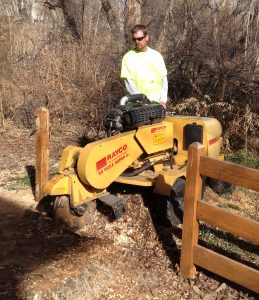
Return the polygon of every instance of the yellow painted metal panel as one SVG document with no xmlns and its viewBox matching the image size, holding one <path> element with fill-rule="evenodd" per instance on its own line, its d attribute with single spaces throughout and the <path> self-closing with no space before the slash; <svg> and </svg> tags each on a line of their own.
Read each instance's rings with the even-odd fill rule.
<svg viewBox="0 0 259 300">
<path fill-rule="evenodd" d="M 163 122 L 151 125 L 143 126 L 139 128 L 136 134 L 136 137 L 146 152 L 148 154 L 149 154 L 161 151 L 172 148 L 173 146 L 173 124 L 172 122 L 162 121 Z"/>
<path fill-rule="evenodd" d="M 67 176 L 61 175 L 55 175 L 55 176 L 51 178 L 48 182 L 43 188 L 43 194 L 48 195 L 61 195 L 70 194 L 70 190 L 69 179 Z"/>
<path fill-rule="evenodd" d="M 219 154 L 222 143 L 222 137 L 221 139 L 222 129 L 221 124 L 214 118 L 203 117 L 187 116 L 169 116 L 165 118 L 168 121 L 173 122 L 174 128 L 174 139 L 176 139 L 178 143 L 178 155 L 183 155 L 187 157 L 188 153 L 188 149 L 184 149 L 184 140 L 183 136 L 184 128 L 187 124 L 197 123 L 195 124 L 203 126 L 203 139 L 202 143 L 205 147 L 205 151 L 208 156 L 216 158 Z"/>
<path fill-rule="evenodd" d="M 83 185 L 81 181 L 78 178 L 77 174 L 73 174 L 70 176 L 71 180 L 71 188 L 70 199 L 70 203 L 71 207 L 80 205 L 86 202 L 88 202 L 97 198 L 97 197 L 104 196 L 108 192 L 104 189 L 96 189 L 88 185 Z"/>
<path fill-rule="evenodd" d="M 65 195 L 69 195 L 70 199 L 70 204 L 72 207 L 80 205 L 84 203 L 95 199 L 98 197 L 106 195 L 107 191 L 104 189 L 95 189 L 90 186 L 84 186 L 79 180 L 76 174 L 60 174 L 55 176 L 44 186 L 43 190 L 43 194 L 48 195 L 54 196 Z"/>
<path fill-rule="evenodd" d="M 157 178 L 149 178 L 144 176 L 138 175 L 131 177 L 124 177 L 120 176 L 114 181 L 116 182 L 126 184 L 141 186 L 149 187 L 155 185 L 156 179 Z"/>
<path fill-rule="evenodd" d="M 156 184 L 153 192 L 157 194 L 163 195 L 166 196 L 170 196 L 172 187 L 175 181 L 180 177 L 186 177 L 186 166 L 174 166 L 174 168 L 172 169 L 168 168 L 168 169 L 161 172 L 157 178 Z"/>
<path fill-rule="evenodd" d="M 111 137 L 86 145 L 80 152 L 77 167 L 79 178 L 86 184 L 88 184 L 95 188 L 100 189 L 108 187 L 111 183 L 141 155 L 142 151 L 135 139 L 135 131 L 131 131 Z"/>
<path fill-rule="evenodd" d="M 76 161 L 78 154 L 79 156 L 80 151 L 82 148 L 70 145 L 63 150 L 62 155 L 62 156 L 59 168 L 59 173 L 63 173 L 66 170 L 72 167 Z"/>
</svg>

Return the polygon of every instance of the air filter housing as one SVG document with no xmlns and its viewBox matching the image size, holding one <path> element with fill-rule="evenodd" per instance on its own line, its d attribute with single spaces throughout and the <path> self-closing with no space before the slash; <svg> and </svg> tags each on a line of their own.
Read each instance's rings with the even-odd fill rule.
<svg viewBox="0 0 259 300">
<path fill-rule="evenodd" d="M 126 105 L 119 105 L 114 109 L 109 110 L 106 114 L 104 118 L 103 123 L 106 129 L 111 130 L 118 131 L 122 132 L 137 128 L 143 125 L 149 125 L 160 122 L 165 118 L 165 109 L 159 104 L 150 104 L 148 105 L 139 105 L 128 108 Z"/>
<path fill-rule="evenodd" d="M 133 129 L 143 125 L 147 125 L 160 122 L 165 118 L 165 110 L 162 105 L 156 104 L 152 104 L 150 105 L 144 105 L 133 107 L 123 113 L 122 120 L 123 126 L 125 130 Z"/>
</svg>

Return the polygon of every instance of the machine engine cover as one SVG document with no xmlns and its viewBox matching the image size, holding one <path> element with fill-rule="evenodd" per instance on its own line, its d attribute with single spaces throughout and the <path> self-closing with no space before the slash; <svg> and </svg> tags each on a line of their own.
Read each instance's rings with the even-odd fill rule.
<svg viewBox="0 0 259 300">
<path fill-rule="evenodd" d="M 162 121 L 165 117 L 165 110 L 162 105 L 156 104 L 153 104 L 149 105 L 143 105 L 134 107 L 123 113 L 122 120 L 123 118 L 123 125 L 124 129 L 128 130 L 136 128 L 143 125 L 147 125 L 157 123 Z"/>
<path fill-rule="evenodd" d="M 140 126 L 145 125 L 149 125 L 160 122 L 165 118 L 165 109 L 159 104 L 150 104 L 146 105 L 137 105 L 132 107 L 128 107 L 125 105 L 119 105 L 114 109 L 109 110 L 106 114 L 104 118 L 103 123 L 106 129 L 111 130 L 119 130 L 120 132 L 127 131 L 138 128 Z"/>
<path fill-rule="evenodd" d="M 122 110 L 121 110 L 117 108 L 113 109 L 110 109 L 107 113 L 104 118 L 103 123 L 106 129 L 113 130 L 119 130 L 120 132 L 123 131 L 122 120 Z"/>
</svg>

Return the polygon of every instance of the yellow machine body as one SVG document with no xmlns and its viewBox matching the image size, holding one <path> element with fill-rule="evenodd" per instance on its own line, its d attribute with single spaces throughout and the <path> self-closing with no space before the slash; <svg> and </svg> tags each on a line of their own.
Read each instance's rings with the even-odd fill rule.
<svg viewBox="0 0 259 300">
<path fill-rule="evenodd" d="M 171 121 L 174 125 L 174 138 L 178 143 L 178 155 L 177 159 L 181 161 L 181 156 L 184 156 L 186 160 L 188 153 L 188 149 L 184 147 L 184 137 L 183 133 L 186 125 L 194 123 L 203 127 L 203 138 L 202 143 L 206 148 L 206 154 L 211 157 L 218 158 L 222 144 L 222 128 L 220 122 L 214 118 L 203 117 L 185 116 L 168 116 L 165 120 Z"/>
<path fill-rule="evenodd" d="M 81 150 L 84 148 L 72 146 L 70 145 L 63 150 L 62 155 L 61 162 L 59 168 L 59 173 L 50 179 L 50 180 L 44 187 L 44 194 L 54 196 L 66 195 L 70 196 L 70 204 L 72 207 L 77 206 L 83 203 L 88 202 L 97 198 L 98 197 L 103 196 L 107 194 L 106 189 L 97 189 L 88 185 L 89 186 L 85 186 L 81 181 L 76 173 L 74 168 Z"/>
<path fill-rule="evenodd" d="M 131 131 L 107 138 L 101 141 L 94 142 L 87 145 L 81 150 L 77 165 L 78 175 L 81 180 L 86 184 L 98 189 L 102 189 L 107 187 L 127 168 L 142 154 L 142 151 L 134 137 L 135 137 L 136 131 Z"/>
<path fill-rule="evenodd" d="M 205 146 L 207 155 L 214 158 L 222 159 L 219 154 L 222 143 L 222 129 L 220 124 L 216 119 L 210 118 L 175 116 L 168 116 L 163 121 L 150 125 L 141 126 L 137 129 L 125 132 L 88 144 L 84 148 L 79 147 L 69 146 L 63 151 L 58 174 L 49 181 L 44 188 L 43 192 L 47 195 L 68 195 L 70 199 L 70 206 L 77 206 L 102 196 L 106 194 L 106 188 L 113 182 L 143 186 L 154 186 L 154 193 L 170 196 L 172 186 L 179 177 L 185 178 L 186 174 L 186 164 L 188 157 L 188 147 L 186 131 L 188 126 L 193 126 L 201 131 L 200 140 Z M 139 172 L 132 176 L 136 170 L 141 170 L 143 167 L 143 171 Z M 125 171 L 132 173 L 129 177 Z M 166 161 L 171 163 L 164 164 Z"/>
<path fill-rule="evenodd" d="M 149 154 L 157 153 L 161 151 L 164 151 L 172 148 L 172 144 L 174 133 L 173 126 L 173 122 L 163 121 L 162 122 L 152 125 L 143 126 L 138 129 L 135 136 L 137 140 L 146 153 Z"/>
</svg>

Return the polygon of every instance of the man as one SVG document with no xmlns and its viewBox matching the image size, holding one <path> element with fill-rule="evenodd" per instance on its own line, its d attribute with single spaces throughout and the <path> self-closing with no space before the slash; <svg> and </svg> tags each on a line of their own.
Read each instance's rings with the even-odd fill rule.
<svg viewBox="0 0 259 300">
<path fill-rule="evenodd" d="M 121 77 L 124 81 L 126 89 L 129 94 L 135 94 L 142 93 L 146 95 L 149 100 L 159 103 L 166 109 L 166 106 L 168 89 L 167 72 L 163 58 L 160 53 L 148 47 L 149 37 L 146 27 L 143 25 L 135 25 L 132 31 L 132 39 L 135 44 L 135 48 L 125 54 L 122 60 Z"/>
</svg>

